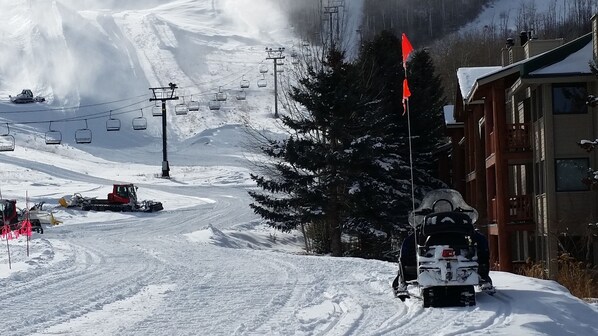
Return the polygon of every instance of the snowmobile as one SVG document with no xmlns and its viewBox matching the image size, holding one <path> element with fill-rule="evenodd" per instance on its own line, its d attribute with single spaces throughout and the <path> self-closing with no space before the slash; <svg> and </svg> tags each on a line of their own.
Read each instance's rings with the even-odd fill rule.
<svg viewBox="0 0 598 336">
<path fill-rule="evenodd" d="M 490 294 L 494 294 L 494 289 L 488 276 L 480 276 L 479 244 L 483 244 L 475 230 L 474 225 L 478 217 L 477 211 L 466 203 L 457 191 L 450 189 L 437 189 L 426 194 L 419 207 L 410 213 L 409 222 L 414 231 L 403 243 L 399 265 L 399 273 L 393 283 L 394 294 L 403 301 L 418 294 L 413 294 L 408 291 L 408 286 L 419 288 L 419 298 L 423 300 L 423 307 L 472 306 L 476 304 L 476 287 Z M 485 268 L 487 261 L 481 260 Z"/>
<path fill-rule="evenodd" d="M 46 98 L 39 96 L 34 96 L 31 90 L 29 89 L 23 89 L 20 94 L 18 94 L 14 97 L 10 95 L 9 96 L 10 101 L 16 104 L 21 104 L 39 102 L 44 102 Z"/>
</svg>

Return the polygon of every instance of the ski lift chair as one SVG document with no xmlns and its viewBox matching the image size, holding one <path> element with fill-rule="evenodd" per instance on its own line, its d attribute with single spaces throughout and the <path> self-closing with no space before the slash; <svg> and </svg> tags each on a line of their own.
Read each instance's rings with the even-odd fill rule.
<svg viewBox="0 0 598 336">
<path fill-rule="evenodd" d="M 112 111 L 110 111 L 110 115 L 108 120 L 106 122 L 106 130 L 109 131 L 119 131 L 121 127 L 121 123 L 120 119 L 114 118 L 112 116 Z M 86 123 L 87 125 L 87 120 Z"/>
<path fill-rule="evenodd" d="M 163 113 L 161 104 L 157 103 L 152 107 L 152 116 L 157 117 L 162 117 Z"/>
<path fill-rule="evenodd" d="M 188 104 L 188 111 L 199 111 L 200 107 L 200 105 L 199 101 L 193 100 L 192 95 L 191 98 Z"/>
<path fill-rule="evenodd" d="M 279 66 L 284 65 L 284 63 L 283 59 L 279 59 L 281 58 L 277 59 L 276 60 L 276 65 Z"/>
<path fill-rule="evenodd" d="M 6 132 L 0 135 L 0 151 L 4 152 L 5 151 L 14 151 L 15 147 L 15 140 L 14 136 L 10 135 L 10 131 L 8 123 L 6 123 Z"/>
<path fill-rule="evenodd" d="M 45 134 L 45 143 L 48 145 L 57 145 L 61 144 L 62 138 L 62 134 L 61 132 L 57 130 L 53 130 L 51 127 L 51 121 L 49 125 L 49 129 Z"/>
<path fill-rule="evenodd" d="M 137 117 L 132 119 L 132 126 L 133 130 L 143 130 L 147 129 L 147 120 L 143 115 L 143 111 L 141 108 L 141 116 Z"/>
<path fill-rule="evenodd" d="M 75 139 L 76 143 L 81 144 L 87 144 L 92 142 L 92 131 L 88 128 L 88 124 L 86 119 L 85 122 L 85 128 L 82 128 L 75 131 Z M 119 121 L 119 129 L 120 127 L 120 119 Z"/>
<path fill-rule="evenodd" d="M 216 110 L 220 110 L 221 106 L 220 100 L 219 102 L 215 96 L 215 99 L 210 101 L 209 101 L 208 105 L 209 109 L 214 111 Z"/>
<path fill-rule="evenodd" d="M 261 88 L 266 87 L 267 87 L 267 82 L 265 76 L 261 76 L 263 77 L 257 81 L 257 86 Z"/>
<path fill-rule="evenodd" d="M 241 90 L 237 93 L 236 98 L 238 100 L 246 100 L 246 96 L 247 96 L 245 91 L 243 90 Z"/>
<path fill-rule="evenodd" d="M 249 88 L 250 87 L 250 83 L 249 80 L 245 79 L 243 75 L 242 81 L 241 79 L 240 85 L 241 89 Z"/>
<path fill-rule="evenodd" d="M 263 74 L 267 73 L 268 72 L 268 68 L 266 64 L 263 64 L 259 66 L 259 72 Z"/>
<path fill-rule="evenodd" d="M 188 105 L 184 103 L 184 99 L 183 97 L 183 102 L 175 105 L 175 114 L 178 115 L 185 115 L 188 113 L 189 109 Z"/>
<path fill-rule="evenodd" d="M 222 87 L 219 87 L 219 91 L 216 95 L 216 99 L 219 101 L 225 101 L 227 100 L 227 96 L 226 92 L 222 91 Z"/>
<path fill-rule="evenodd" d="M 292 57 L 291 62 L 291 64 L 295 65 L 299 64 L 299 59 L 296 57 Z"/>
<path fill-rule="evenodd" d="M 276 72 L 280 73 L 284 72 L 284 68 L 282 66 L 278 66 L 276 70 Z"/>
</svg>

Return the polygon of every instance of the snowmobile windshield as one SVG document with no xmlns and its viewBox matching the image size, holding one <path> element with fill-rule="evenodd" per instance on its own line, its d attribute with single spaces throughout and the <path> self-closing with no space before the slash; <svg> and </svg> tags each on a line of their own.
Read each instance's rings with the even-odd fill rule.
<svg viewBox="0 0 598 336">
<path fill-rule="evenodd" d="M 426 194 L 419 207 L 409 214 L 409 222 L 411 226 L 418 227 L 424 223 L 425 216 L 435 213 L 442 212 L 449 212 L 453 211 L 462 212 L 468 215 L 471 219 L 473 224 L 477 221 L 478 217 L 477 211 L 466 203 L 460 193 L 452 189 L 437 189 Z"/>
</svg>

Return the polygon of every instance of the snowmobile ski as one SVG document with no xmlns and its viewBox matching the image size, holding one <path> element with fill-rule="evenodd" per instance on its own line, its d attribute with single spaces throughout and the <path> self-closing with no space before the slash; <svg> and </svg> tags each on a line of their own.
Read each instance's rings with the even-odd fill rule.
<svg viewBox="0 0 598 336">
<path fill-rule="evenodd" d="M 494 295 L 496 293 L 496 289 L 493 285 L 488 283 L 483 283 L 485 284 L 481 284 L 480 287 L 481 292 L 483 292 L 490 295 Z"/>
<path fill-rule="evenodd" d="M 407 299 L 411 298 L 411 294 L 406 290 L 400 290 L 394 289 L 394 296 L 398 298 L 403 302 Z"/>
</svg>

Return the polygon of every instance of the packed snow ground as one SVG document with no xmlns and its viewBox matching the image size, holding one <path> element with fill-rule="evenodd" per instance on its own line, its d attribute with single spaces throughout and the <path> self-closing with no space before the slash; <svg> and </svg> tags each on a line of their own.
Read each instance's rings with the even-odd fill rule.
<svg viewBox="0 0 598 336">
<path fill-rule="evenodd" d="M 0 27 L 2 43 L 22 43 L 0 48 L 0 95 L 4 98 L 28 86 L 49 99 L 47 103 L 18 106 L 0 102 L 0 123 L 10 123 L 10 133 L 16 137 L 16 151 L 0 153 L 0 186 L 3 198 L 16 199 L 20 207 L 43 201 L 62 223 L 56 226 L 45 225 L 45 234 L 0 241 L 0 335 L 463 335 L 598 335 L 598 309 L 574 297 L 556 283 L 499 272 L 491 273 L 499 293 L 492 297 L 479 293 L 477 306 L 464 308 L 424 309 L 417 299 L 403 303 L 393 297 L 390 286 L 398 268 L 394 262 L 306 255 L 299 234 L 283 234 L 264 226 L 250 208 L 247 189 L 253 186 L 248 174 L 255 168 L 249 160 L 258 158 L 246 127 L 274 130 L 277 122 L 271 118 L 271 84 L 266 91 L 256 89 L 257 67 L 264 59 L 263 47 L 275 42 L 292 46 L 294 40 L 282 17 L 264 1 L 234 0 L 208 1 L 81 1 L 31 1 L 0 3 L 0 15 L 7 24 Z M 107 132 L 103 129 L 107 116 L 92 120 L 92 115 L 138 102 L 136 109 L 147 103 L 147 87 L 176 81 L 193 92 L 209 91 L 210 95 L 227 80 L 231 93 L 242 76 L 253 79 L 247 102 L 230 102 L 219 112 L 209 112 L 204 100 L 201 111 L 184 116 L 169 115 L 169 157 L 172 180 L 158 178 L 162 156 L 159 119 L 146 112 L 150 127 L 145 131 L 132 131 L 128 123 L 138 112 L 122 113 L 123 127 L 120 132 Z M 58 198 L 78 192 L 86 196 L 105 197 L 114 182 L 137 183 L 140 198 L 162 201 L 166 210 L 156 213 L 84 212 L 58 207 Z M 88 116 L 95 140 L 89 145 L 74 144 L 73 134 L 83 121 L 51 123 L 64 134 L 64 144 L 50 147 L 43 142 L 48 122 L 66 116 Z M 52 46 L 59 41 L 64 43 L 60 48 Z"/>
</svg>

